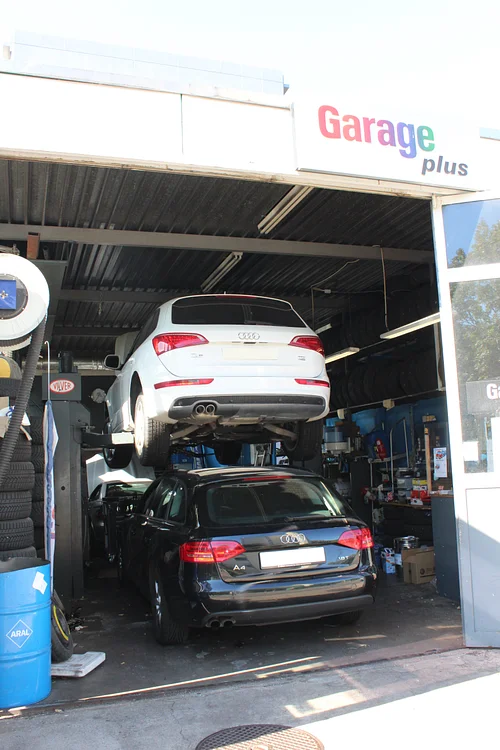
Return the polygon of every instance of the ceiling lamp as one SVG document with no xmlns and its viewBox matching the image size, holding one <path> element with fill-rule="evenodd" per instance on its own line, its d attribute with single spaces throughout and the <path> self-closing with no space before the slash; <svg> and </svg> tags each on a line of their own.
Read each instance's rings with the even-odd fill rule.
<svg viewBox="0 0 500 750">
<path fill-rule="evenodd" d="M 408 334 L 428 326 L 438 324 L 440 321 L 440 313 L 438 312 L 407 324 L 398 328 L 385 332 L 380 335 L 380 339 L 391 339 Z"/>
<path fill-rule="evenodd" d="M 261 234 L 268 234 L 292 211 L 296 208 L 299 203 L 315 188 L 312 187 L 296 186 L 291 189 L 259 223 L 258 228 Z"/>
<path fill-rule="evenodd" d="M 229 254 L 208 277 L 201 285 L 201 290 L 205 293 L 210 291 L 231 271 L 233 267 L 239 263 L 243 255 L 242 251 L 236 251 Z"/>
<path fill-rule="evenodd" d="M 335 353 L 327 356 L 325 359 L 326 364 L 358 353 L 360 349 L 356 347 L 348 347 Z"/>
</svg>

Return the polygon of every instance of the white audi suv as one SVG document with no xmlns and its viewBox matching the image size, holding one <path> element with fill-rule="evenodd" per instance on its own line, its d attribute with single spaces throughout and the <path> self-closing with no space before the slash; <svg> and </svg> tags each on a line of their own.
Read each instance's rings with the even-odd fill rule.
<svg viewBox="0 0 500 750">
<path fill-rule="evenodd" d="M 115 354 L 106 356 L 106 366 L 116 370 L 116 379 L 107 393 L 108 432 L 133 431 L 136 454 L 143 465 L 166 466 L 172 446 L 203 444 L 213 447 L 217 458 L 222 464 L 235 464 L 240 457 L 242 444 L 281 441 L 292 460 L 311 459 L 320 449 L 322 437 L 322 419 L 328 413 L 330 388 L 321 341 L 286 301 L 257 296 L 216 294 L 184 297 L 165 302 L 151 315 L 137 335 L 126 334 L 116 340 Z M 111 468 L 124 468 L 132 457 L 134 445 L 119 445 L 105 451 L 106 461 Z"/>
</svg>

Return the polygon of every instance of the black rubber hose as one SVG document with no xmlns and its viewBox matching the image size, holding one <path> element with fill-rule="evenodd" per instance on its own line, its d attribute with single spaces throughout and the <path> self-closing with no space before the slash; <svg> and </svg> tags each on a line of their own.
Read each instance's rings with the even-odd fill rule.
<svg viewBox="0 0 500 750">
<path fill-rule="evenodd" d="M 0 488 L 1 488 L 8 472 L 30 395 L 43 342 L 46 322 L 45 317 L 34 331 L 32 337 L 25 363 L 21 382 L 12 416 L 7 430 L 0 447 Z"/>
</svg>

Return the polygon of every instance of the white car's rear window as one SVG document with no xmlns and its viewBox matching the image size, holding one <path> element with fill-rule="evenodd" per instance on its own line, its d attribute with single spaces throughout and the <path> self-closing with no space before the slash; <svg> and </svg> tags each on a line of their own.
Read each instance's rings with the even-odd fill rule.
<svg viewBox="0 0 500 750">
<path fill-rule="evenodd" d="M 182 325 L 261 325 L 300 328 L 305 328 L 305 324 L 289 304 L 278 300 L 266 299 L 233 297 L 229 295 L 223 296 L 192 297 L 179 300 L 172 305 L 172 323 Z"/>
</svg>

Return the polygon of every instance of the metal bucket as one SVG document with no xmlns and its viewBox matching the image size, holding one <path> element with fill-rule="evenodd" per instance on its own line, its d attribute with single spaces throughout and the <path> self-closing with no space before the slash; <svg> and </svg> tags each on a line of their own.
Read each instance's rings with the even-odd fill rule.
<svg viewBox="0 0 500 750">
<path fill-rule="evenodd" d="M 395 558 L 396 570 L 399 576 L 403 576 L 403 570 L 402 551 L 406 549 L 414 549 L 419 547 L 419 538 L 414 536 L 408 536 L 404 537 L 395 538 L 394 541 Z"/>
<path fill-rule="evenodd" d="M 51 668 L 50 567 L 49 562 L 38 559 L 15 558 L 5 562 L 0 562 L 0 710 L 33 704 L 47 697 L 51 689 Z"/>
<path fill-rule="evenodd" d="M 394 549 L 396 554 L 401 554 L 403 549 L 414 549 L 419 547 L 419 538 L 414 536 L 405 536 L 405 537 L 394 538 Z"/>
</svg>

